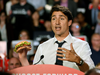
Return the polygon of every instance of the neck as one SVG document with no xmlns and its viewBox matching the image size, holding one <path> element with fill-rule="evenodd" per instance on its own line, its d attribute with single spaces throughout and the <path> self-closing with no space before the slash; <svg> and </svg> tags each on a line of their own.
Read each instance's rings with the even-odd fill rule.
<svg viewBox="0 0 100 75">
<path fill-rule="evenodd" d="M 68 32 L 64 35 L 55 35 L 56 39 L 59 41 L 63 41 L 69 34 L 69 32 Z"/>
<path fill-rule="evenodd" d="M 52 29 L 51 28 L 47 28 L 46 31 L 52 31 Z"/>
<path fill-rule="evenodd" d="M 39 21 L 38 20 L 34 20 L 33 22 L 35 27 L 39 26 Z"/>
<path fill-rule="evenodd" d="M 79 24 L 83 27 L 86 26 L 86 22 L 82 22 Z"/>
<path fill-rule="evenodd" d="M 1 21 L 0 24 L 0 25 L 4 25 L 5 23 L 5 21 Z"/>
<path fill-rule="evenodd" d="M 5 22 L 1 22 L 0 24 L 1 30 L 5 24 Z"/>
<path fill-rule="evenodd" d="M 75 32 L 74 31 L 73 36 L 80 36 L 80 32 Z"/>
<path fill-rule="evenodd" d="M 97 9 L 99 7 L 94 7 L 92 8 Z"/>
<path fill-rule="evenodd" d="M 100 49 L 100 47 L 93 46 L 93 49 L 98 52 Z"/>
<path fill-rule="evenodd" d="M 20 2 L 21 5 L 25 5 L 26 3 L 26 1 L 24 1 Z"/>
</svg>

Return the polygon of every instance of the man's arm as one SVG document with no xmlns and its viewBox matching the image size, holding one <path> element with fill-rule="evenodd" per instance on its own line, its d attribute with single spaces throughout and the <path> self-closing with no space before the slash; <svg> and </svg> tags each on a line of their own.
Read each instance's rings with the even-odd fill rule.
<svg viewBox="0 0 100 75">
<path fill-rule="evenodd" d="M 58 51 L 56 52 L 63 53 L 63 55 L 59 54 L 56 55 L 58 56 L 65 57 L 65 59 L 59 58 L 57 59 L 65 61 L 75 62 L 81 71 L 85 72 L 90 69 L 90 65 L 87 64 L 87 62 L 80 58 L 74 50 L 72 44 L 71 42 L 70 48 L 71 46 L 71 50 L 70 50 L 63 48 L 58 48 L 65 51 Z M 87 57 L 87 60 L 90 60 L 90 58 L 88 59 Z M 90 61 L 91 63 L 93 62 L 91 61 Z M 82 60 L 84 61 L 81 61 Z M 92 66 L 93 66 L 93 65 L 92 64 Z"/>
<path fill-rule="evenodd" d="M 76 56 L 76 63 L 79 68 L 82 72 L 85 72 L 89 70 L 89 67 L 87 63 L 78 56 Z"/>
<path fill-rule="evenodd" d="M 37 11 L 40 11 L 44 9 L 44 7 L 40 6 L 42 7 L 37 8 Z"/>
<path fill-rule="evenodd" d="M 23 67 L 24 66 L 28 66 L 29 64 L 27 57 L 27 50 L 20 50 L 22 51 L 18 53 L 19 55 L 19 59 Z"/>
</svg>

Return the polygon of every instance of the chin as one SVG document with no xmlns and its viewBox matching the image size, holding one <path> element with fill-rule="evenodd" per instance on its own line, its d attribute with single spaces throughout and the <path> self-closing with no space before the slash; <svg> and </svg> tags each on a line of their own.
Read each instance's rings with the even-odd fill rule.
<svg viewBox="0 0 100 75">
<path fill-rule="evenodd" d="M 57 36 L 61 36 L 61 34 L 56 34 Z"/>
</svg>

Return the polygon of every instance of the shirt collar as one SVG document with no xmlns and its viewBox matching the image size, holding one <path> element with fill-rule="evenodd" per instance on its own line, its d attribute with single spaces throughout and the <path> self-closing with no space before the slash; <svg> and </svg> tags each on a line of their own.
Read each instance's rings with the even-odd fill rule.
<svg viewBox="0 0 100 75">
<path fill-rule="evenodd" d="M 62 41 L 65 41 L 69 44 L 71 44 L 73 40 L 72 41 L 72 36 L 69 32 L 69 35 Z M 57 40 L 56 37 L 54 37 L 54 44 Z"/>
</svg>

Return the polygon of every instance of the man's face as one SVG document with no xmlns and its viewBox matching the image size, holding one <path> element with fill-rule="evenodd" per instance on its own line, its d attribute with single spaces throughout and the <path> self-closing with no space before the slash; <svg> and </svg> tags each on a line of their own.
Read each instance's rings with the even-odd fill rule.
<svg viewBox="0 0 100 75">
<path fill-rule="evenodd" d="M 15 68 L 22 66 L 21 65 L 19 60 L 15 58 L 12 58 L 9 62 L 9 70 L 11 70 Z"/>
<path fill-rule="evenodd" d="M 52 14 L 51 18 L 51 22 L 52 30 L 54 31 L 55 35 L 55 36 L 59 36 L 63 35 L 61 36 L 65 35 L 66 36 L 69 32 L 69 26 L 71 25 L 72 21 L 73 20 L 68 21 L 68 17 L 65 15 L 60 11 L 54 11 Z"/>
<path fill-rule="evenodd" d="M 100 35 L 94 35 L 92 38 L 91 42 L 93 43 L 91 44 L 97 47 L 100 47 Z"/>
<path fill-rule="evenodd" d="M 97 8 L 99 4 L 99 0 L 93 0 L 93 4 L 92 2 L 94 8 Z"/>
</svg>

